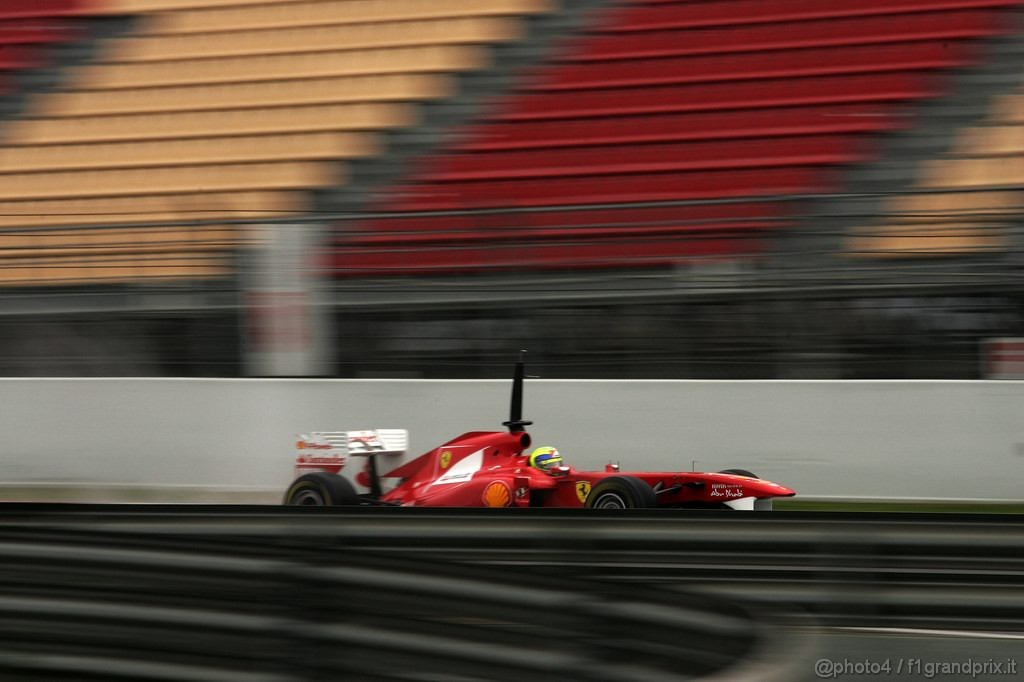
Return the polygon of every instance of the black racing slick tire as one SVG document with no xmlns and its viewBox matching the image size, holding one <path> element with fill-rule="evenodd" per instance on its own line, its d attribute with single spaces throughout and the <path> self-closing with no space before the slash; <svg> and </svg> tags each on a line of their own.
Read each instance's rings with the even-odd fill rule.
<svg viewBox="0 0 1024 682">
<path fill-rule="evenodd" d="M 657 496 L 653 489 L 644 481 L 640 479 L 626 476 L 612 476 L 604 479 L 595 484 L 586 499 L 585 505 L 587 508 L 604 509 L 651 508 L 657 507 Z"/>
<path fill-rule="evenodd" d="M 748 477 L 757 479 L 761 478 L 755 474 L 747 470 L 741 469 L 726 469 L 717 473 L 729 474 Z"/>
<path fill-rule="evenodd" d="M 359 504 L 359 497 L 352 483 L 340 475 L 322 472 L 314 472 L 302 476 L 295 480 L 289 488 L 284 499 L 284 505 L 309 506 L 350 506 Z"/>
</svg>

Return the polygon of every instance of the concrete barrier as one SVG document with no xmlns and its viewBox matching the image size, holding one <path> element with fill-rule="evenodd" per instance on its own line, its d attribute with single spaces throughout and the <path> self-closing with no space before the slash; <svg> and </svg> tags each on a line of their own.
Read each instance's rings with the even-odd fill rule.
<svg viewBox="0 0 1024 682">
<path fill-rule="evenodd" d="M 1019 482 L 1024 479 L 1024 382 L 638 381 L 527 381 L 525 410 L 536 445 L 554 445 L 578 468 L 599 468 L 609 461 L 620 462 L 623 470 L 721 469 L 740 467 L 789 486 L 804 496 L 994 500 L 1024 500 Z M 145 486 L 281 492 L 291 478 L 297 432 L 368 428 L 408 428 L 415 456 L 465 431 L 498 429 L 507 416 L 510 382 L 451 380 L 0 379 L 1 412 L 0 483 L 10 486 Z"/>
</svg>

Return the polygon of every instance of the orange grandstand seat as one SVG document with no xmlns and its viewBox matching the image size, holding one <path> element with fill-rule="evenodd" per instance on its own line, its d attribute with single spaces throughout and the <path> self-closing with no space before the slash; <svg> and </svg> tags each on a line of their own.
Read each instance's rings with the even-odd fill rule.
<svg viewBox="0 0 1024 682">
<path fill-rule="evenodd" d="M 309 209 L 313 190 L 345 184 L 345 161 L 381 151 L 374 133 L 417 123 L 416 103 L 453 94 L 453 74 L 489 64 L 487 45 L 521 37 L 523 15 L 550 10 L 550 0 L 495 0 L 481 5 L 460 0 L 367 0 L 360 2 L 259 0 L 44 0 L 0 3 L 0 42 L 5 35 L 3 22 L 56 14 L 132 15 L 137 19 L 129 34 L 102 43 L 95 61 L 75 66 L 60 89 L 30 98 L 25 113 L 0 127 L 0 263 L 17 263 L 4 283 L 84 283 L 225 273 L 231 251 L 248 239 L 247 233 L 215 221 L 302 214 Z M 0 79 L 5 68 L 29 62 L 19 43 L 0 53 Z M 156 236 L 161 253 L 178 255 L 155 258 L 150 236 Z M 192 250 L 203 267 L 184 267 Z M 131 265 L 133 243 L 138 245 L 139 269 Z M 172 226 L 183 221 L 204 221 L 183 230 Z M 111 270 L 103 271 L 103 254 L 110 256 Z M 74 268 L 76 254 L 88 267 Z"/>
<path fill-rule="evenodd" d="M 983 252 L 1006 250 L 1011 242 L 1010 225 L 1024 214 L 1024 194 L 1019 190 L 1024 184 L 1024 93 L 1012 93 L 995 99 L 985 120 L 959 132 L 949 152 L 941 158 L 922 164 L 917 184 L 908 192 L 887 200 L 880 223 L 855 229 L 847 241 L 847 255 L 862 258 L 913 258 L 935 256 L 958 256 Z"/>
</svg>

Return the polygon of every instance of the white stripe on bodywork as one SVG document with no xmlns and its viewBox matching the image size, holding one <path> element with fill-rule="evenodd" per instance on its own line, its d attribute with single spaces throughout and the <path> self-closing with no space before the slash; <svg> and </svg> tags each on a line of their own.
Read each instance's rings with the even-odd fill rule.
<svg viewBox="0 0 1024 682">
<path fill-rule="evenodd" d="M 755 498 L 751 497 L 745 497 L 726 501 L 723 503 L 735 510 L 748 511 L 754 511 L 754 502 Z"/>
<path fill-rule="evenodd" d="M 458 462 L 448 471 L 443 475 L 434 481 L 431 485 L 463 483 L 470 480 L 475 472 L 479 471 L 482 466 L 483 460 L 483 448 L 465 457 Z"/>
</svg>

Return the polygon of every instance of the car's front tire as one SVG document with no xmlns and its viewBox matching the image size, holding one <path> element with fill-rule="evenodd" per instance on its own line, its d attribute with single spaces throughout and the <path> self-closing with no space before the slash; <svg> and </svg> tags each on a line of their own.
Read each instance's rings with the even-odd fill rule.
<svg viewBox="0 0 1024 682">
<path fill-rule="evenodd" d="M 594 485 L 585 502 L 586 508 L 605 509 L 651 508 L 657 507 L 657 496 L 653 489 L 643 480 L 626 476 L 613 476 L 602 480 Z"/>
<path fill-rule="evenodd" d="M 295 480 L 289 488 L 284 499 L 284 505 L 307 506 L 350 506 L 359 504 L 359 497 L 352 483 L 340 475 L 322 472 L 314 472 L 302 476 Z"/>
</svg>

